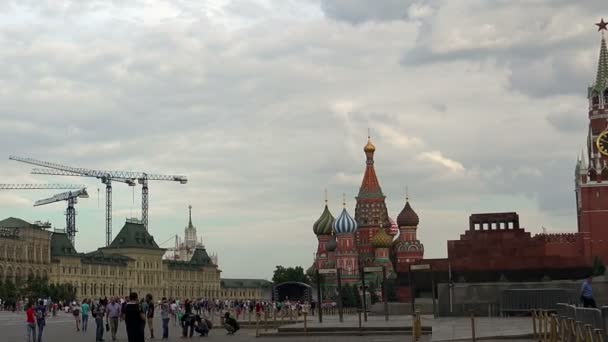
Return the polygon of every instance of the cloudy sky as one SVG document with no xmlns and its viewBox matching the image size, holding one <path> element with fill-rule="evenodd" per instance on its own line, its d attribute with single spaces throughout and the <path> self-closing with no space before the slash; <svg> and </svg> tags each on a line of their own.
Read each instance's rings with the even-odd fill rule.
<svg viewBox="0 0 608 342">
<path fill-rule="evenodd" d="M 150 230 L 159 244 L 182 232 L 187 222 L 187 206 L 192 203 L 194 220 L 208 250 L 218 253 L 224 277 L 271 277 L 275 264 L 309 266 L 317 243 L 311 228 L 323 208 L 323 189 L 328 187 L 331 211 L 336 215 L 341 208 L 341 193 L 345 193 L 352 213 L 365 162 L 363 151 L 368 128 L 377 147 L 376 169 L 393 218 L 404 205 L 405 189 L 408 185 L 412 204 L 421 218 L 419 233 L 428 257 L 446 257 L 446 240 L 455 239 L 467 228 L 469 214 L 476 212 L 518 211 L 522 223 L 530 232 L 576 230 L 572 170 L 586 138 L 586 87 L 594 80 L 600 37 L 594 25 L 606 11 L 605 0 L 225 0 L 191 1 L 182 0 L 74 1 L 1 0 L 0 63 L 0 175 L 5 183 L 45 182 L 86 184 L 92 197 L 79 202 L 77 250 L 90 251 L 104 243 L 104 188 L 94 179 L 33 176 L 28 165 L 7 160 L 12 153 L 87 168 L 131 170 L 188 175 L 188 185 L 154 181 L 150 187 Z M 0 192 L 0 216 L 51 221 L 57 228 L 64 228 L 63 203 L 33 208 L 32 201 L 53 195 L 54 191 Z M 126 217 L 140 216 L 140 189 L 114 185 L 114 233 L 119 230 Z"/>
</svg>

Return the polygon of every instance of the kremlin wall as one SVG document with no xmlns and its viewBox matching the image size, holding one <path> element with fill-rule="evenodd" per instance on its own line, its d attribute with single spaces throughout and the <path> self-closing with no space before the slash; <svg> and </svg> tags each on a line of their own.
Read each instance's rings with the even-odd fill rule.
<svg viewBox="0 0 608 342">
<path fill-rule="evenodd" d="M 521 226 L 518 214 L 514 212 L 471 214 L 468 227 L 457 241 L 447 241 L 447 259 L 424 259 L 424 244 L 416 238 L 420 220 L 408 199 L 395 221 L 390 218 L 374 164 L 375 147 L 369 138 L 363 150 L 365 154 L 365 169 L 353 217 L 348 212 L 345 201 L 340 215 L 335 220 L 326 204 L 321 216 L 313 225 L 313 231 L 319 240 L 313 269 L 340 268 L 343 283 L 360 283 L 362 267 L 384 266 L 387 271 L 386 278 L 395 280 L 398 301 L 407 302 L 421 293 L 432 291 L 430 271 L 410 271 L 411 265 L 429 265 L 435 283 L 511 282 L 580 279 L 590 275 L 594 259 L 598 258 L 608 265 L 608 152 L 608 51 L 605 38 L 602 34 L 597 75 L 594 84 L 588 88 L 589 109 L 588 114 L 587 152 L 578 159 L 575 168 L 575 189 L 578 227 L 576 232 L 561 234 L 538 234 L 533 236 Z M 365 274 L 366 281 L 379 280 L 377 275 Z"/>
</svg>

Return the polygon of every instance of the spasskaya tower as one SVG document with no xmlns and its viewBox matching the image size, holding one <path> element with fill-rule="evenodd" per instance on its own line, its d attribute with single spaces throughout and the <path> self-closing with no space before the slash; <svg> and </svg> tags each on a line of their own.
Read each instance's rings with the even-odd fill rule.
<svg viewBox="0 0 608 342">
<path fill-rule="evenodd" d="M 591 242 L 591 255 L 601 256 L 604 262 L 608 262 L 608 51 L 606 43 L 605 33 L 608 29 L 608 24 L 603 20 L 597 24 L 602 35 L 599 60 L 596 78 L 594 83 L 588 90 L 589 111 L 588 116 L 589 121 L 586 152 L 578 159 L 575 172 L 575 186 L 577 209 L 578 231 L 585 234 Z"/>
</svg>

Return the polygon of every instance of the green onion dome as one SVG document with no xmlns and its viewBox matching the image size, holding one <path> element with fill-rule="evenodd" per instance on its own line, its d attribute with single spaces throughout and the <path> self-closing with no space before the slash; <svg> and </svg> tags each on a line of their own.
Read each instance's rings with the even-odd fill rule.
<svg viewBox="0 0 608 342">
<path fill-rule="evenodd" d="M 313 228 L 313 232 L 317 235 L 330 235 L 332 231 L 332 227 L 335 220 L 333 216 L 330 212 L 326 204 L 324 210 L 319 219 L 314 223 Z"/>
</svg>

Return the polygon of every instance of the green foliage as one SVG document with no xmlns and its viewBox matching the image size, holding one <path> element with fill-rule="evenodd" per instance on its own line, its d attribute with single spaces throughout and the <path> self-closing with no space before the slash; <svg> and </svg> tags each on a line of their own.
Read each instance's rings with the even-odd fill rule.
<svg viewBox="0 0 608 342">
<path fill-rule="evenodd" d="M 592 275 L 595 276 L 600 276 L 605 274 L 606 268 L 604 264 L 603 263 L 602 259 L 596 256 L 597 257 L 594 257 L 592 269 Z"/>
<path fill-rule="evenodd" d="M 309 284 L 309 280 L 305 273 L 303 268 L 300 266 L 284 268 L 283 266 L 277 265 L 272 279 L 275 284 L 278 284 L 291 281 L 304 283 Z"/>
<path fill-rule="evenodd" d="M 39 298 L 45 298 L 49 297 L 54 301 L 71 301 L 75 299 L 76 295 L 76 288 L 71 284 L 49 284 L 47 278 L 31 278 L 25 281 L 21 287 L 17 287 L 11 280 L 7 280 L 4 282 L 0 282 L 0 298 L 10 303 L 22 298 L 26 299 L 35 300 Z"/>
</svg>

